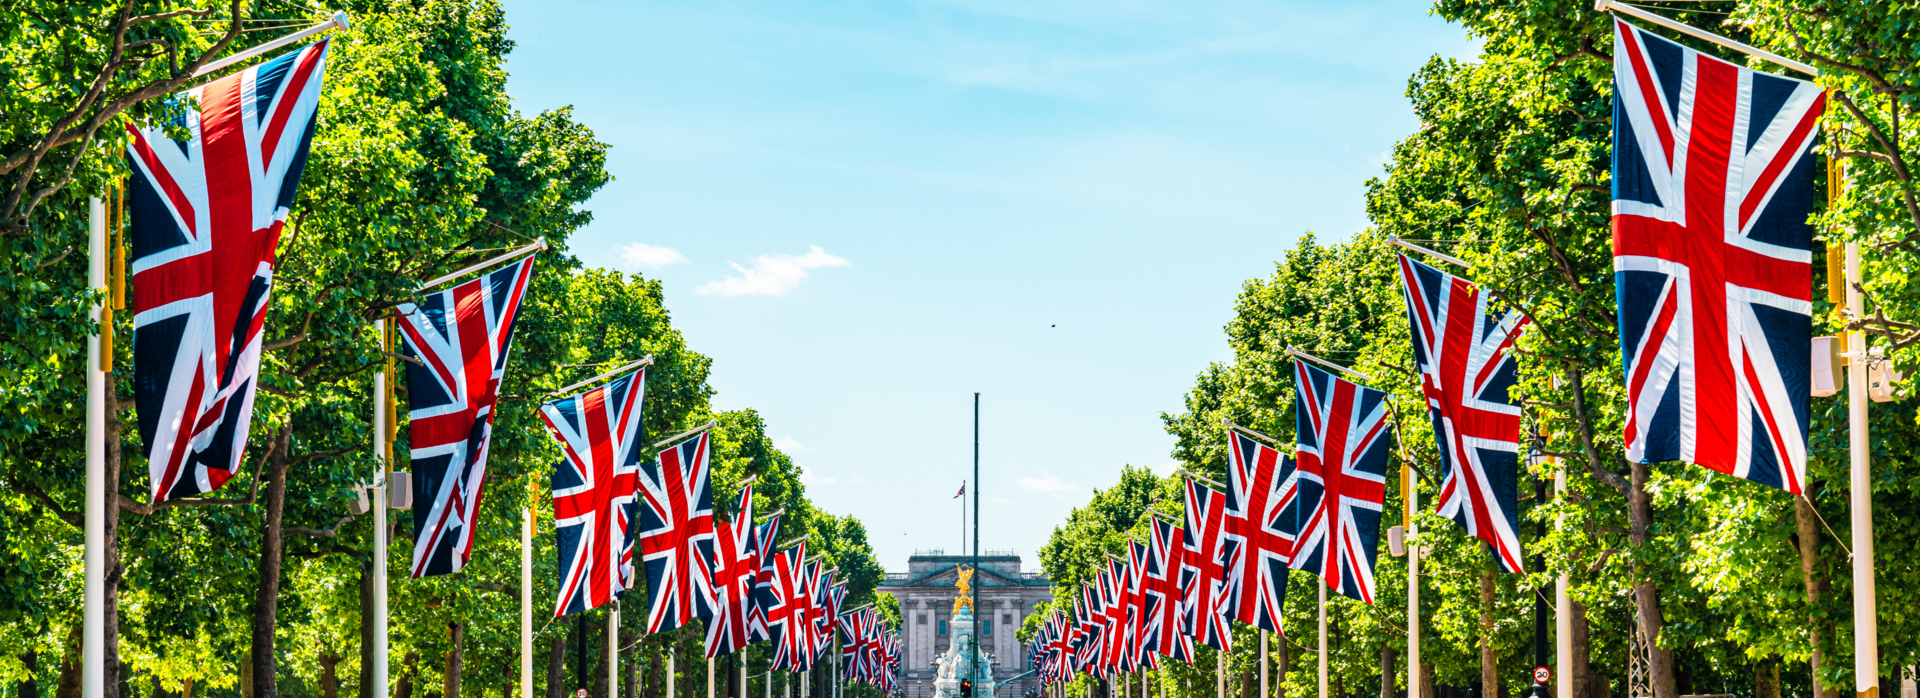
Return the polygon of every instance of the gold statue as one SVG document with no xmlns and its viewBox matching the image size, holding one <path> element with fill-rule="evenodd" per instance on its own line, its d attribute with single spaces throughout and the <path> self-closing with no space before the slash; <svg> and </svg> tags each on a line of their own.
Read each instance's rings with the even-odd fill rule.
<svg viewBox="0 0 1920 698">
<path fill-rule="evenodd" d="M 958 578 L 956 584 L 959 590 L 959 595 L 955 600 L 952 612 L 953 616 L 959 617 L 962 607 L 971 612 L 973 608 L 973 602 L 970 596 L 970 580 L 975 570 L 956 566 Z"/>
</svg>

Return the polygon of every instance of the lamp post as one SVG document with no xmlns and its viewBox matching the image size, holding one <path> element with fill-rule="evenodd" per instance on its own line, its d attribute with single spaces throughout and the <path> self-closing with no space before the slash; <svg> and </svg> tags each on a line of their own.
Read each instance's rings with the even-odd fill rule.
<svg viewBox="0 0 1920 698">
<path fill-rule="evenodd" d="M 980 452 L 979 438 L 980 426 L 980 393 L 975 391 L 974 396 L 973 482 L 973 532 L 972 567 L 976 574 L 979 568 L 979 517 L 980 479 L 979 474 Z M 979 673 L 979 631 L 984 627 L 977 603 L 978 583 L 969 587 L 969 607 L 975 615 L 975 627 L 969 646 L 971 656 L 969 663 L 969 676 L 963 694 L 968 698 L 976 698 L 972 689 L 971 677 Z"/>
</svg>

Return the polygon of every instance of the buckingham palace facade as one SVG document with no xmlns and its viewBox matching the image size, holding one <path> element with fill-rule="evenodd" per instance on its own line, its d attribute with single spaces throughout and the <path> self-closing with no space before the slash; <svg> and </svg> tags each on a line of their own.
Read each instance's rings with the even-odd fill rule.
<svg viewBox="0 0 1920 698">
<path fill-rule="evenodd" d="M 903 630 L 902 689 L 906 698 L 932 698 L 935 658 L 946 652 L 950 639 L 948 628 L 956 595 L 957 566 L 970 565 L 974 558 L 964 555 L 946 555 L 942 550 L 920 550 L 910 557 L 906 573 L 889 572 L 879 590 L 893 594 L 900 602 Z M 995 659 L 994 676 L 999 680 L 1028 672 L 1026 652 L 1014 634 L 1037 604 L 1051 599 L 1049 582 L 1044 574 L 1021 571 L 1021 558 L 1011 551 L 984 551 L 971 581 L 977 593 L 980 647 Z M 1038 691 L 1038 680 L 1031 675 L 996 689 L 994 698 L 1022 698 L 1028 690 Z"/>
</svg>

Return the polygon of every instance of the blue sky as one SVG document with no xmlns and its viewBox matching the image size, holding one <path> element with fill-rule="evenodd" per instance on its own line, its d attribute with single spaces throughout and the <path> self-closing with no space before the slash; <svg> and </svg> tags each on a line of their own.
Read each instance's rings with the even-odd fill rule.
<svg viewBox="0 0 1920 698">
<path fill-rule="evenodd" d="M 1243 280 L 1263 275 L 1305 231 L 1336 240 L 1364 227 L 1363 181 L 1379 172 L 1394 141 L 1417 127 L 1403 94 L 1408 76 L 1433 55 L 1471 57 L 1475 45 L 1419 2 L 998 1 L 862 2 L 651 2 L 506 0 L 513 41 L 509 90 L 525 113 L 566 105 L 612 147 L 608 165 L 616 179 L 590 202 L 596 222 L 574 237 L 571 250 L 591 265 L 641 272 L 664 281 L 669 310 L 694 349 L 713 357 L 717 407 L 758 409 L 785 450 L 806 468 L 810 496 L 829 511 L 861 517 L 885 566 L 900 571 L 914 549 L 960 550 L 957 487 L 971 470 L 972 392 L 982 392 L 982 548 L 1018 550 L 1030 569 L 1050 530 L 1128 463 L 1167 471 L 1173 460 L 1158 414 L 1181 409 L 1183 394 L 1207 363 L 1231 358 L 1222 333 Z"/>
</svg>

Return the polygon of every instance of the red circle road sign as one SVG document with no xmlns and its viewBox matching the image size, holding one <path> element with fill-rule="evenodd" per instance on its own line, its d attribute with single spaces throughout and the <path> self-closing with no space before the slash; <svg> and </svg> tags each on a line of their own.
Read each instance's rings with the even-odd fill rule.
<svg viewBox="0 0 1920 698">
<path fill-rule="evenodd" d="M 1551 671 L 1545 667 L 1536 667 L 1533 671 L 1533 677 L 1536 684 L 1547 684 L 1551 679 Z"/>
</svg>

